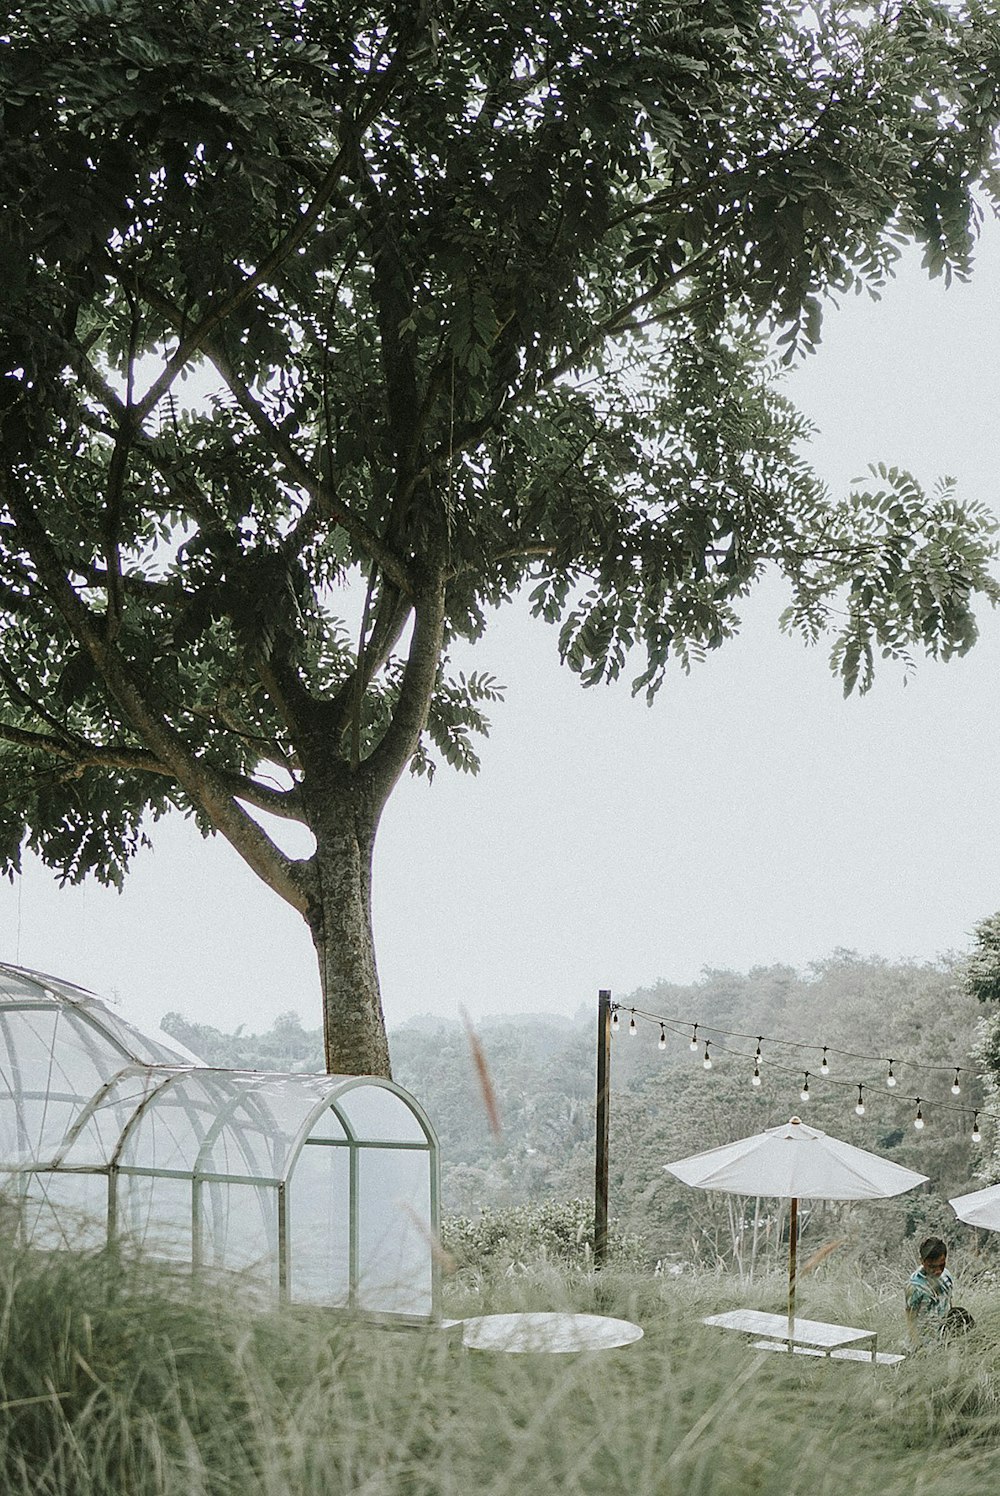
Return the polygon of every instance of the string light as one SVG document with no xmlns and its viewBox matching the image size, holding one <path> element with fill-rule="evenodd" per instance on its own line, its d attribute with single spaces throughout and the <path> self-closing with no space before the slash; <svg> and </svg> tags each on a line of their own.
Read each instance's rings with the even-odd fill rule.
<svg viewBox="0 0 1000 1496">
<path fill-rule="evenodd" d="M 706 1071 L 714 1068 L 711 1046 L 720 1042 L 724 1053 L 736 1056 L 739 1051 L 726 1045 L 725 1039 L 755 1039 L 754 1062 L 751 1083 L 758 1090 L 762 1085 L 763 1045 L 772 1043 L 790 1049 L 806 1050 L 814 1047 L 806 1042 L 769 1038 L 763 1035 L 755 1036 L 723 1030 L 709 1030 L 719 1037 L 708 1041 L 701 1036 L 702 1023 L 691 1023 L 689 1047 L 695 1054 L 703 1046 L 702 1064 Z M 885 1086 L 894 1093 L 898 1086 L 894 1058 L 883 1059 L 877 1055 L 857 1053 L 822 1044 L 818 1074 L 825 1077 L 831 1074 L 830 1052 L 856 1060 L 877 1061 L 886 1065 Z M 928 1065 L 905 1059 L 903 1063 L 920 1070 L 951 1073 L 951 1095 L 962 1095 L 961 1065 Z M 667 1025 L 672 1029 L 688 1024 L 690 1020 L 663 1017 L 657 1014 L 642 1012 L 642 1016 L 659 1025 L 658 1049 L 667 1050 Z M 642 1010 L 611 1004 L 610 1029 L 613 1034 L 620 1030 L 620 1012 L 629 1012 L 629 1034 L 634 1037 L 637 1033 L 636 1014 Z M 858 1117 L 866 1114 L 864 1090 L 870 1082 L 833 1081 L 833 1085 L 855 1084 L 859 1090 L 855 1110 Z M 812 1072 L 804 1070 L 800 1094 L 803 1103 L 809 1099 Z M 914 1124 L 916 1130 L 923 1131 L 925 1124 L 922 1112 L 922 1097 L 902 1099 L 915 1099 L 917 1108 Z M 974 1110 L 972 1142 L 980 1142 L 982 1135 L 979 1123 L 981 1107 Z M 772 1066 L 777 1073 L 790 1076 L 795 1072 L 791 1065 L 777 1063 Z M 1000 1113 L 986 1111 L 982 1115 L 1000 1120 Z"/>
</svg>

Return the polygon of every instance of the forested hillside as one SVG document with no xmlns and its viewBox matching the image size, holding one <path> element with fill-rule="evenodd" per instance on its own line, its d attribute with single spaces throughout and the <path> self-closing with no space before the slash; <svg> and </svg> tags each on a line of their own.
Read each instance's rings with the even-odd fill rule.
<svg viewBox="0 0 1000 1496">
<path fill-rule="evenodd" d="M 803 973 L 778 965 L 749 972 L 709 971 L 689 987 L 663 983 L 616 998 L 620 1023 L 612 1048 L 611 1207 L 623 1230 L 644 1235 L 650 1260 L 720 1260 L 744 1267 L 779 1249 L 785 1219 L 780 1208 L 690 1190 L 663 1172 L 665 1162 L 779 1123 L 792 1114 L 860 1146 L 883 1153 L 931 1177 L 925 1189 L 871 1206 L 818 1206 L 802 1212 L 805 1249 L 848 1239 L 860 1258 L 897 1257 L 907 1241 L 930 1230 L 956 1231 L 947 1197 L 976 1187 L 988 1166 L 996 1131 L 989 1115 L 980 1117 L 982 1142 L 972 1142 L 974 1113 L 985 1104 L 975 1054 L 984 1009 L 965 990 L 959 958 L 928 964 L 892 962 L 839 950 Z M 441 1137 L 445 1212 L 471 1216 L 528 1202 L 593 1198 L 597 993 L 591 1009 L 567 1021 L 529 1015 L 491 1019 L 478 1025 L 478 1037 L 500 1108 L 501 1135 L 492 1133 L 468 1036 L 460 1024 L 430 1017 L 408 1023 L 392 1036 L 396 1079 L 423 1101 Z M 172 1013 L 163 1026 L 211 1063 L 262 1068 L 319 1068 L 322 1052 L 320 1031 L 307 1031 L 292 1013 L 263 1035 L 219 1033 Z M 760 1035 L 759 1086 L 752 1084 Z M 831 1073 L 819 1075 L 824 1045 Z M 854 1112 L 861 1085 L 866 1114 Z M 693 1025 L 698 1024 L 698 1048 L 690 1050 Z M 914 1128 L 918 1097 L 924 1128 Z M 889 1059 L 897 1086 L 887 1087 Z M 807 1069 L 809 1100 L 800 1096 Z M 703 1067 L 707 1040 L 713 1066 Z M 952 1094 L 957 1068 L 961 1092 Z"/>
</svg>

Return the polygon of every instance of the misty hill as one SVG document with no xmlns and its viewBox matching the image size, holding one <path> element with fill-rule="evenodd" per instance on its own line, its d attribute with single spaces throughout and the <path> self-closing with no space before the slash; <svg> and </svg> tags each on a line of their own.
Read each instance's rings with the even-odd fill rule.
<svg viewBox="0 0 1000 1496">
<path fill-rule="evenodd" d="M 687 1190 L 662 1172 L 665 1161 L 776 1124 L 795 1112 L 822 1128 L 932 1176 L 924 1193 L 880 1205 L 873 1234 L 881 1240 L 889 1229 L 911 1236 L 927 1221 L 955 1225 L 942 1201 L 975 1184 L 993 1139 L 986 1127 L 979 1147 L 970 1142 L 973 1109 L 984 1105 L 973 1052 L 983 1011 L 963 990 L 958 958 L 929 963 L 895 962 L 838 950 L 801 973 L 780 964 L 747 972 L 708 971 L 693 985 L 660 983 L 619 998 L 621 1024 L 612 1052 L 611 1206 L 624 1228 L 646 1234 L 652 1254 L 730 1256 L 740 1229 L 719 1199 Z M 476 1027 L 503 1123 L 499 1139 L 492 1135 L 466 1030 L 456 1021 L 424 1015 L 392 1032 L 394 1075 L 424 1104 L 441 1138 L 444 1210 L 468 1215 L 548 1198 L 593 1197 L 597 993 L 592 1013 L 571 1019 L 528 1015 L 484 1021 Z M 322 1066 L 321 1034 L 289 1012 L 264 1033 L 224 1033 L 171 1012 L 162 1026 L 213 1065 L 306 1071 Z M 751 1085 L 757 1034 L 765 1037 L 760 1086 Z M 914 1096 L 920 1096 L 926 1127 L 914 1131 Z M 823 1045 L 829 1046 L 830 1077 L 817 1074 Z M 886 1057 L 894 1059 L 895 1093 L 886 1088 Z M 711 1073 L 703 1067 L 703 1042 L 708 1038 L 714 1055 Z M 858 1083 L 865 1088 L 866 1115 L 855 1116 Z M 699 1049 L 691 1054 L 688 1025 L 699 1024 Z M 807 1068 L 811 1072 L 809 1103 L 798 1096 Z M 659 1050 L 660 1018 L 666 1019 L 667 1048 Z M 627 1035 L 631 1008 L 637 1009 L 636 1037 Z M 950 1094 L 956 1068 L 961 1074 L 961 1097 Z"/>
</svg>

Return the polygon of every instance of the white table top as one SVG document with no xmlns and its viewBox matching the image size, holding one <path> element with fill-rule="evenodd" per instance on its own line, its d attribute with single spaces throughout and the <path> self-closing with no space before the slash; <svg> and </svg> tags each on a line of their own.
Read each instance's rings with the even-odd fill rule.
<svg viewBox="0 0 1000 1496">
<path fill-rule="evenodd" d="M 704 1318 L 703 1323 L 757 1335 L 792 1341 L 799 1344 L 828 1348 L 853 1344 L 863 1341 L 875 1342 L 875 1332 L 795 1317 L 793 1321 L 790 1338 L 787 1315 L 751 1310 L 736 1310 Z"/>
<path fill-rule="evenodd" d="M 632 1343 L 642 1338 L 644 1332 L 640 1326 L 628 1321 L 605 1316 L 562 1312 L 534 1312 L 489 1315 L 469 1318 L 463 1321 L 463 1344 L 471 1349 L 524 1353 L 565 1353 L 614 1348 Z"/>
</svg>

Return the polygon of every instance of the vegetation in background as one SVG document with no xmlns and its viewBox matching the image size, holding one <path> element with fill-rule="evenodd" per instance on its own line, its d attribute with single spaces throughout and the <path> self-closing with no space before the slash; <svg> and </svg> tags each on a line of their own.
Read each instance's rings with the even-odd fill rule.
<svg viewBox="0 0 1000 1496">
<path fill-rule="evenodd" d="M 722 1265 L 744 1275 L 767 1273 L 787 1253 L 787 1209 L 779 1202 L 756 1202 L 689 1189 L 663 1172 L 665 1162 L 779 1123 L 797 1113 L 816 1126 L 930 1176 L 930 1185 L 895 1199 L 869 1204 L 819 1203 L 802 1208 L 803 1258 L 833 1243 L 832 1256 L 861 1272 L 886 1264 L 901 1273 L 922 1235 L 967 1236 L 990 1261 L 994 1242 L 957 1224 L 946 1199 L 1000 1177 L 992 1156 L 996 1127 L 984 1118 L 981 1145 L 970 1141 L 974 1109 L 988 1104 L 977 1074 L 983 1021 L 979 1006 L 965 986 L 965 965 L 957 956 L 931 964 L 893 962 L 841 950 L 802 973 L 781 965 L 743 973 L 711 971 L 690 987 L 662 984 L 622 997 L 624 1004 L 704 1026 L 811 1044 L 810 1056 L 765 1045 L 761 1089 L 751 1086 L 755 1041 L 721 1040 L 710 1074 L 688 1047 L 688 1033 L 670 1035 L 667 1051 L 658 1051 L 659 1025 L 640 1021 L 636 1038 L 627 1036 L 627 1018 L 613 1042 L 609 1204 L 624 1238 L 640 1239 L 647 1263 Z M 499 1104 L 501 1133 L 493 1136 L 463 1026 L 428 1017 L 402 1027 L 393 1035 L 397 1078 L 425 1105 L 441 1139 L 444 1212 L 462 1218 L 491 1261 L 506 1251 L 509 1266 L 549 1254 L 547 1228 L 532 1208 L 572 1212 L 571 1201 L 593 1201 L 597 993 L 592 1010 L 571 1021 L 531 1015 L 484 1021 L 477 1030 Z M 163 1026 L 211 1063 L 301 1068 L 321 1062 L 321 1036 L 286 1014 L 269 1034 L 228 1036 L 170 1013 Z M 828 1084 L 818 1074 L 819 1045 L 895 1058 L 898 1095 L 885 1088 L 887 1065 L 835 1056 Z M 921 1094 L 926 1127 L 919 1135 L 913 1128 L 913 1094 Z M 858 1082 L 865 1084 L 866 1116 L 854 1116 Z M 812 1069 L 810 1102 L 798 1097 L 804 1071 Z M 907 1061 L 943 1067 L 934 1075 L 909 1069 Z M 950 1094 L 955 1066 L 961 1069 L 962 1095 Z M 724 1052 L 723 1043 L 742 1050 L 743 1058 Z"/>
<path fill-rule="evenodd" d="M 987 1105 L 1000 1112 L 1000 912 L 978 922 L 973 931 L 973 947 L 964 969 L 966 991 L 982 1005 L 991 1005 L 981 1023 L 976 1055 L 982 1074 Z M 993 1134 L 993 1149 L 990 1167 L 991 1177 L 1000 1178 L 1000 1131 Z"/>
<path fill-rule="evenodd" d="M 442 1245 L 455 1270 L 477 1282 L 482 1275 L 523 1273 L 549 1263 L 563 1272 L 593 1272 L 595 1215 L 593 1199 L 543 1201 L 497 1209 L 484 1205 L 476 1217 L 446 1217 L 442 1228 Z M 639 1269 L 647 1265 L 648 1253 L 644 1239 L 640 1234 L 624 1235 L 616 1222 L 610 1222 L 606 1261 L 613 1266 Z"/>
<path fill-rule="evenodd" d="M 388 0 L 11 0 L 0 33 L 0 628 L 0 868 L 15 874 L 27 846 L 65 879 L 120 883 L 152 820 L 174 807 L 226 838 L 257 875 L 303 917 L 315 947 L 323 997 L 324 1067 L 338 1072 L 390 1072 L 371 925 L 372 851 L 382 810 L 406 767 L 430 775 L 436 759 L 470 770 L 499 684 L 450 663 L 460 641 L 476 642 L 492 608 L 528 590 L 533 611 L 559 627 L 560 655 L 587 685 L 632 669 L 646 694 L 737 631 L 739 601 L 768 567 L 789 581 L 787 623 L 810 639 L 831 632 L 833 666 L 848 689 L 868 687 L 876 657 L 961 653 L 974 642 L 976 594 L 995 599 L 993 518 L 983 506 L 882 467 L 867 490 L 832 499 L 801 456 L 807 426 L 774 387 L 775 359 L 816 345 L 825 294 L 881 288 L 906 241 L 920 243 L 930 273 L 966 275 L 972 262 L 979 192 L 996 197 L 995 133 L 1000 110 L 1000 28 L 995 0 L 872 7 L 713 0 Z M 290 857 L 265 825 L 267 812 L 307 828 L 313 851 Z"/>
</svg>

